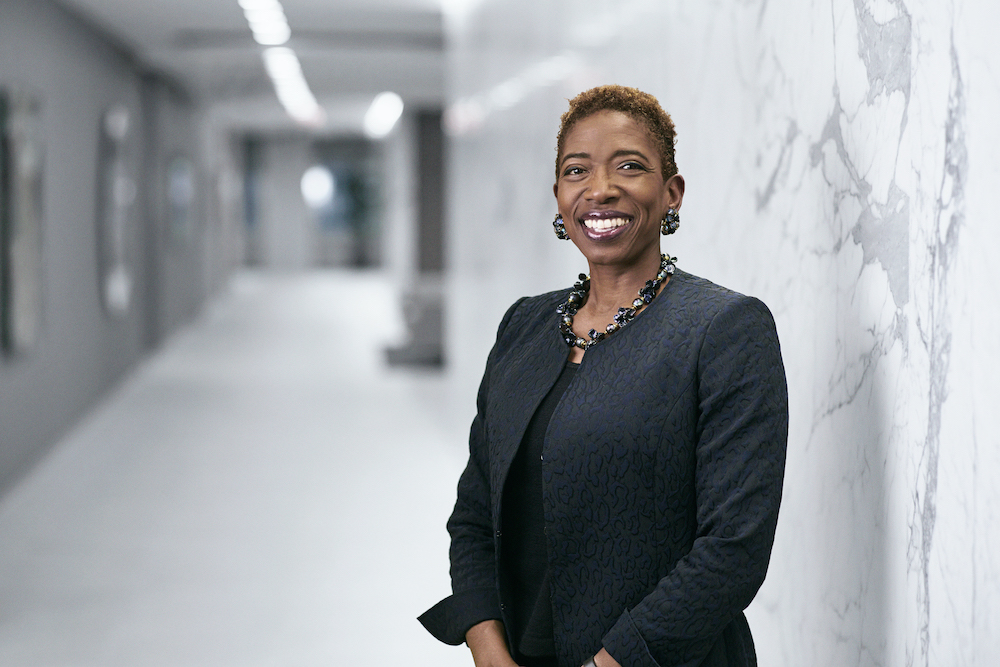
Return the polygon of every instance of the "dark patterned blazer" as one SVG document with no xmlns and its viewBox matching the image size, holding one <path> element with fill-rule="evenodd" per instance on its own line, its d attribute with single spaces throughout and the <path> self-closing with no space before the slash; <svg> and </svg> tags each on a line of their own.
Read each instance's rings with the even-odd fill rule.
<svg viewBox="0 0 1000 667">
<path fill-rule="evenodd" d="M 743 613 L 763 581 L 769 561 L 781 495 L 787 435 L 787 389 L 774 321 L 765 304 L 679 270 L 660 294 L 630 325 L 589 349 L 551 418 L 543 445 L 543 507 L 550 571 L 555 643 L 560 667 L 577 667 L 603 646 L 624 666 L 753 666 L 757 664 L 749 628 Z M 558 330 L 555 309 L 569 294 L 564 290 L 518 301 L 505 314 L 479 390 L 478 412 L 471 429 L 469 462 L 459 481 L 457 502 L 448 523 L 453 593 L 419 618 L 427 629 L 445 643 L 460 644 L 468 628 L 484 619 L 504 619 L 510 596 L 497 564 L 504 542 L 500 517 L 504 480 L 532 415 L 567 363 L 568 351 Z"/>
</svg>

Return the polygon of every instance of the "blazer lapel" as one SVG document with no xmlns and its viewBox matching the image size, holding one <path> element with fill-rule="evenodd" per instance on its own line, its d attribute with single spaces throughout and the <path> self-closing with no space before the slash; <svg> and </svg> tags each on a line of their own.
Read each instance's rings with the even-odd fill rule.
<svg viewBox="0 0 1000 667">
<path fill-rule="evenodd" d="M 507 474 L 531 419 L 541 402 L 557 380 L 569 356 L 566 346 L 554 324 L 550 326 L 536 326 L 530 335 L 518 341 L 498 359 L 500 367 L 492 369 L 488 422 L 490 445 L 490 474 L 494 492 L 494 511 L 499 512 L 501 495 Z"/>
</svg>

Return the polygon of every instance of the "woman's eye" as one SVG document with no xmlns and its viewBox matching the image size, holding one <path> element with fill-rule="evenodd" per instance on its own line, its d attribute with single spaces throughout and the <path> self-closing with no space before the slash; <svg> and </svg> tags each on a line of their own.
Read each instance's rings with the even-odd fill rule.
<svg viewBox="0 0 1000 667">
<path fill-rule="evenodd" d="M 584 171 L 582 167 L 577 166 L 573 166 L 568 168 L 564 171 L 564 175 L 569 176 L 582 174 Z"/>
<path fill-rule="evenodd" d="M 623 164 L 620 168 L 627 170 L 646 170 L 645 166 L 637 162 L 631 161 Z"/>
</svg>

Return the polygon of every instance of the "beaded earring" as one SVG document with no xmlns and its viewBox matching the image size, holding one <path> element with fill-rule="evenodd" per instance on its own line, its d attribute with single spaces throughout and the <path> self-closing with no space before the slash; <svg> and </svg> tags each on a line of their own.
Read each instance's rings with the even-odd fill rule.
<svg viewBox="0 0 1000 667">
<path fill-rule="evenodd" d="M 675 209 L 669 208 L 665 216 L 661 222 L 661 234 L 668 235 L 676 232 L 680 225 L 679 214 Z"/>
<path fill-rule="evenodd" d="M 570 238 L 567 231 L 561 214 L 557 214 L 552 224 L 556 235 L 560 240 L 567 240 Z"/>
</svg>

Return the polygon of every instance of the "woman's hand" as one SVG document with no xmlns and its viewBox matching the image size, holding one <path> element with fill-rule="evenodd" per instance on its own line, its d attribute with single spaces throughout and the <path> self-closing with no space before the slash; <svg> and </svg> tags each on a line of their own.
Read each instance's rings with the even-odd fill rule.
<svg viewBox="0 0 1000 667">
<path fill-rule="evenodd" d="M 518 667 L 511 657 L 506 643 L 504 626 L 500 620 L 488 620 L 477 624 L 468 630 L 466 634 L 466 642 L 472 653 L 476 667 Z"/>
<path fill-rule="evenodd" d="M 603 647 L 594 657 L 594 664 L 598 667 L 622 667 Z"/>
</svg>

